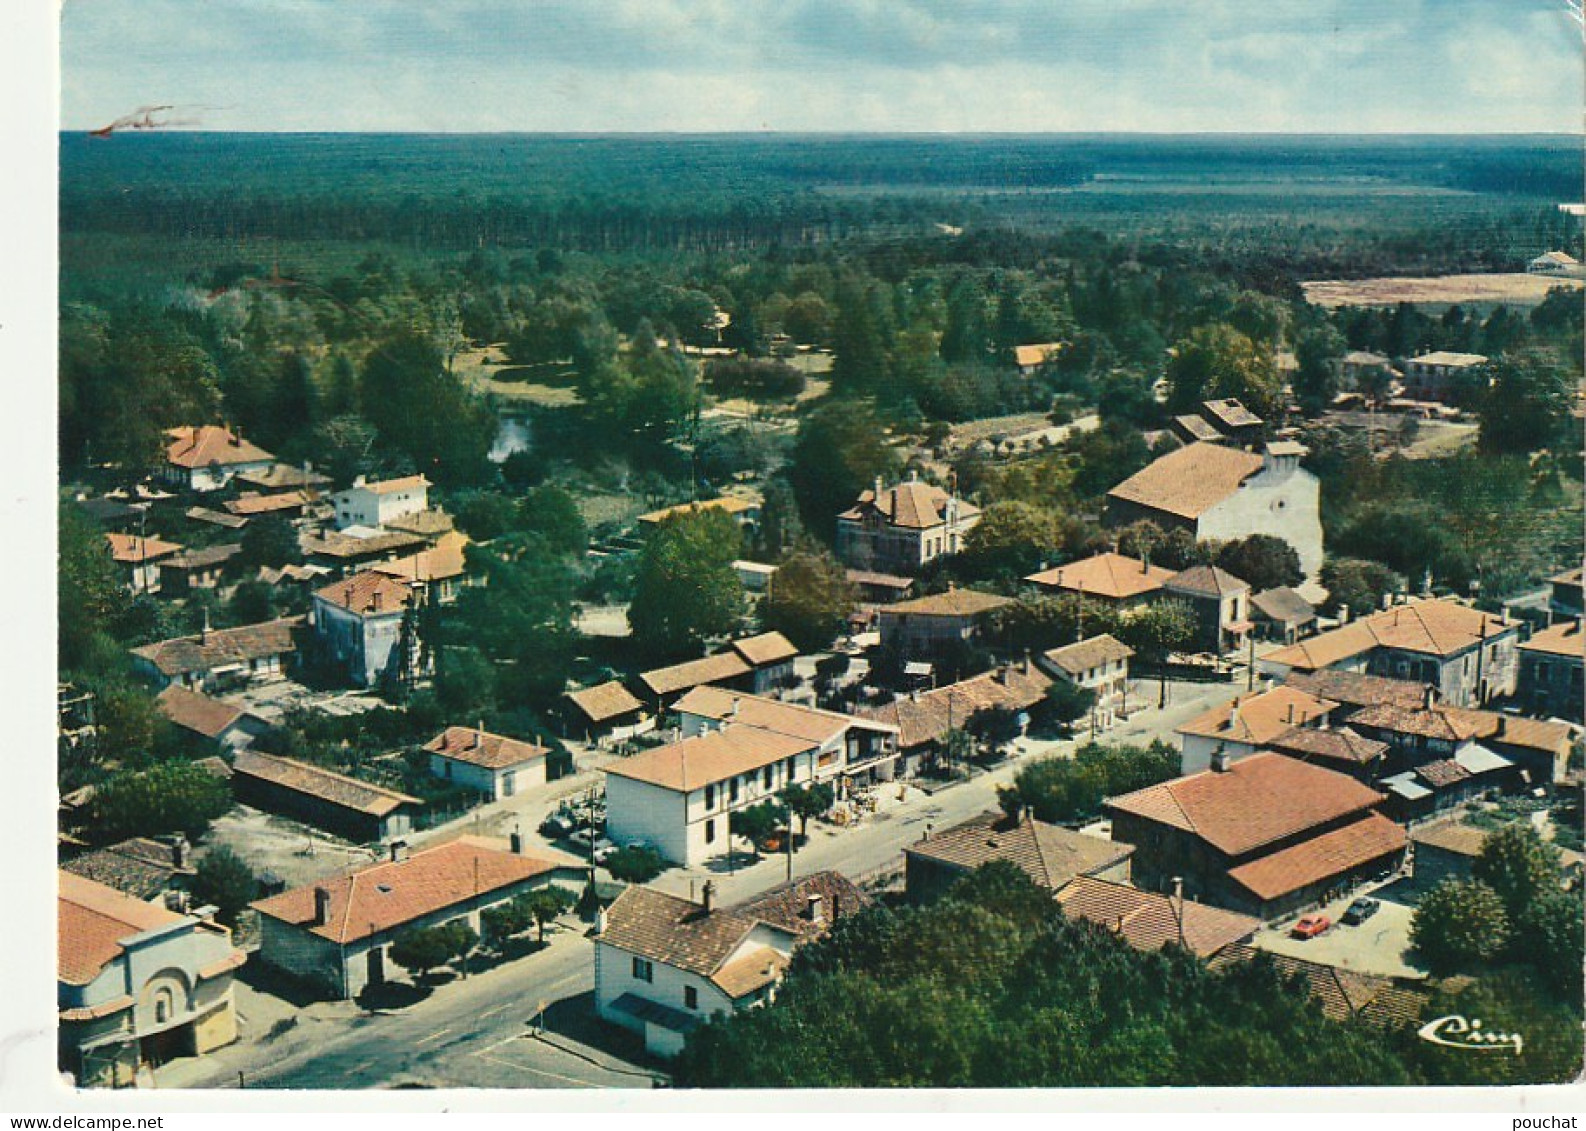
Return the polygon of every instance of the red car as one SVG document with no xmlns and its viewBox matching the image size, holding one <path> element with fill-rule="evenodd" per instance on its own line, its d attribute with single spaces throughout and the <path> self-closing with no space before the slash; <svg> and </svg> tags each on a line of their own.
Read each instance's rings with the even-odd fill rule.
<svg viewBox="0 0 1586 1131">
<path fill-rule="evenodd" d="M 1309 939 L 1319 936 L 1328 930 L 1332 925 L 1328 916 L 1318 914 L 1301 917 L 1295 924 L 1291 931 L 1291 936 L 1300 939 Z"/>
</svg>

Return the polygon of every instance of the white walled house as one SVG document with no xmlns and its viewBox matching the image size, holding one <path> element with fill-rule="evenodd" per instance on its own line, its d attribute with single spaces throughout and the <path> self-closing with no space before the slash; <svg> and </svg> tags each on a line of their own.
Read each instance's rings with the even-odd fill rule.
<svg viewBox="0 0 1586 1131">
<path fill-rule="evenodd" d="M 844 563 L 855 568 L 911 575 L 938 558 L 960 552 L 965 535 L 980 521 L 981 510 L 953 494 L 912 477 L 887 489 L 878 477 L 872 490 L 863 492 L 852 507 L 837 517 L 837 555 Z"/>
<path fill-rule="evenodd" d="M 348 489 L 332 494 L 336 528 L 342 530 L 356 526 L 380 528 L 392 520 L 427 510 L 429 481 L 422 475 L 412 475 L 394 479 L 370 482 L 360 475 Z"/>
<path fill-rule="evenodd" d="M 1231 763 L 1251 756 L 1300 729 L 1326 726 L 1339 703 L 1322 699 L 1295 688 L 1280 685 L 1269 690 L 1256 692 L 1212 708 L 1177 728 L 1181 746 L 1181 774 L 1187 775 L 1201 772 L 1211 767 L 1215 755 L 1222 754 Z"/>
<path fill-rule="evenodd" d="M 452 726 L 423 747 L 429 753 L 430 771 L 435 777 L 477 790 L 493 801 L 513 796 L 521 790 L 546 783 L 549 750 L 545 747 L 486 732 L 481 729 Z"/>
<path fill-rule="evenodd" d="M 595 938 L 595 1003 L 599 1017 L 643 1036 L 647 1051 L 666 1058 L 680 1051 L 688 1034 L 709 1018 L 770 1001 L 796 947 L 825 934 L 842 914 L 860 910 L 870 901 L 851 882 L 836 872 L 821 872 L 781 886 L 731 909 L 714 907 L 711 883 L 706 885 L 703 902 L 697 903 L 638 885 L 631 886 L 601 914 Z"/>
<path fill-rule="evenodd" d="M 315 636 L 323 653 L 336 665 L 343 668 L 354 685 L 366 687 L 376 684 L 402 658 L 398 648 L 402 635 L 402 622 L 414 596 L 413 587 L 371 569 L 321 588 L 313 596 L 313 621 Z"/>
<path fill-rule="evenodd" d="M 179 1056 L 200 1055 L 236 1040 L 237 1030 L 232 982 L 245 957 L 232 943 L 230 931 L 199 916 L 178 914 L 64 870 L 58 874 L 58 1064 L 80 1086 L 116 1087 L 134 1084 L 139 1070 Z"/>
<path fill-rule="evenodd" d="M 692 867 L 729 850 L 729 813 L 774 796 L 782 787 L 814 781 L 820 742 L 731 723 L 716 730 L 611 762 L 606 768 L 607 836 L 618 845 L 649 845 L 673 863 Z"/>
<path fill-rule="evenodd" d="M 1108 493 L 1105 520 L 1113 527 L 1148 519 L 1167 529 L 1184 528 L 1198 540 L 1233 541 L 1259 532 L 1280 537 L 1295 549 L 1308 579 L 1317 577 L 1324 557 L 1318 479 L 1299 465 L 1307 449 L 1295 442 L 1276 442 L 1259 454 L 1208 443 L 1194 443 L 1161 457 Z"/>
<path fill-rule="evenodd" d="M 1115 723 L 1126 706 L 1128 679 L 1128 661 L 1134 654 L 1133 650 L 1109 634 L 1101 634 L 1067 646 L 1047 651 L 1040 659 L 1041 666 L 1059 680 L 1090 691 L 1096 696 L 1087 721 L 1093 730 L 1107 730 Z"/>
<path fill-rule="evenodd" d="M 135 670 L 159 689 L 174 684 L 193 690 L 213 690 L 283 679 L 289 662 L 297 651 L 296 636 L 304 618 L 298 616 L 226 629 L 204 628 L 199 634 L 165 640 L 130 649 Z"/>
<path fill-rule="evenodd" d="M 175 427 L 166 431 L 165 462 L 162 469 L 164 478 L 175 485 L 197 492 L 211 492 L 227 487 L 238 475 L 265 473 L 275 464 L 275 456 L 247 441 L 237 432 L 227 427 L 216 426 Z"/>
</svg>

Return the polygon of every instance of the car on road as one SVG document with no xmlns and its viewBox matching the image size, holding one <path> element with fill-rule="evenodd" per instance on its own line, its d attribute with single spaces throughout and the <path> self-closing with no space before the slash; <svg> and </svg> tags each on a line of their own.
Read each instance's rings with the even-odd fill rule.
<svg viewBox="0 0 1586 1131">
<path fill-rule="evenodd" d="M 554 840 L 569 836 L 575 831 L 575 827 L 565 815 L 557 813 L 548 817 L 539 825 L 539 831 L 541 835 Z"/>
<path fill-rule="evenodd" d="M 1299 939 L 1309 939 L 1314 938 L 1326 932 L 1332 925 L 1329 916 L 1317 914 L 1302 917 L 1295 924 L 1290 933 L 1292 937 Z"/>
<path fill-rule="evenodd" d="M 1380 908 L 1380 902 L 1375 899 L 1363 896 L 1353 901 L 1341 916 L 1341 922 L 1347 925 L 1359 925 L 1373 916 Z"/>
</svg>

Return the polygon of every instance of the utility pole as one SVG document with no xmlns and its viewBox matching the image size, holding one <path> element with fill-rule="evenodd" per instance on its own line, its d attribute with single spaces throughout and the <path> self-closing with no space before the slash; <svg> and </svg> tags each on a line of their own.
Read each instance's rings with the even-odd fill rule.
<svg viewBox="0 0 1586 1131">
<path fill-rule="evenodd" d="M 1255 635 L 1253 631 L 1247 635 L 1248 645 L 1247 686 L 1247 691 L 1253 690 L 1255 670 Z"/>
</svg>

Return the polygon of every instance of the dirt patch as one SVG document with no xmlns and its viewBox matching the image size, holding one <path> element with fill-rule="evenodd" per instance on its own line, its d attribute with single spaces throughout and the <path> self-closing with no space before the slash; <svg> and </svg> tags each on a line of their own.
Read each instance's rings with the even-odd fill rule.
<svg viewBox="0 0 1586 1131">
<path fill-rule="evenodd" d="M 1310 281 L 1301 284 L 1308 302 L 1329 309 L 1351 306 L 1392 306 L 1402 302 L 1427 305 L 1482 304 L 1527 306 L 1538 305 L 1553 288 L 1581 289 L 1583 280 L 1521 273 L 1453 275 L 1427 278 L 1385 277 L 1346 281 Z"/>
</svg>

